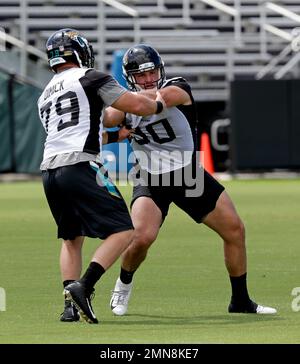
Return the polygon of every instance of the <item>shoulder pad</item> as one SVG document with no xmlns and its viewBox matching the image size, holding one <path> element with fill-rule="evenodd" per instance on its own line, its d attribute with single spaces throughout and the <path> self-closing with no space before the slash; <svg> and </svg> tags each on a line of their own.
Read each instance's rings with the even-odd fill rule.
<svg viewBox="0 0 300 364">
<path fill-rule="evenodd" d="M 175 77 L 167 80 L 166 80 L 162 86 L 162 88 L 168 86 L 172 85 L 174 83 L 181 82 L 185 82 L 186 84 L 187 80 L 182 77 Z"/>
</svg>

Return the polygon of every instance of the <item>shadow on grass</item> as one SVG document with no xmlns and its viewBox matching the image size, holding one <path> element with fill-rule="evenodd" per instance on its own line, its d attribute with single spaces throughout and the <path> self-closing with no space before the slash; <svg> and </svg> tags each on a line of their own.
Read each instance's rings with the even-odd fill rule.
<svg viewBox="0 0 300 364">
<path fill-rule="evenodd" d="M 226 314 L 215 315 L 187 316 L 172 316 L 156 315 L 134 314 L 135 313 L 119 317 L 115 316 L 113 320 L 103 320 L 101 324 L 118 325 L 127 324 L 142 325 L 192 325 L 205 324 L 226 325 L 252 323 L 260 322 L 279 321 L 285 320 L 286 319 L 277 315 L 268 315 L 246 314 Z"/>
</svg>

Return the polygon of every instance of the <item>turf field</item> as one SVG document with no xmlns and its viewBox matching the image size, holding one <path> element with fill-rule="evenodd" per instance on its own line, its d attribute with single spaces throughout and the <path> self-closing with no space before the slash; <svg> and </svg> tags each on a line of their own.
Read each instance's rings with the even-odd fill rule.
<svg viewBox="0 0 300 364">
<path fill-rule="evenodd" d="M 227 314 L 227 307 L 230 296 L 230 285 L 224 265 L 222 244 L 218 236 L 202 225 L 198 226 L 176 207 L 172 208 L 157 240 L 150 251 L 148 258 L 135 277 L 135 284 L 128 315 L 114 318 L 109 307 L 110 294 L 119 270 L 119 263 L 115 264 L 103 277 L 96 287 L 96 295 L 93 306 L 100 322 L 99 326 L 82 323 L 61 323 L 58 319 L 63 307 L 63 301 L 58 262 L 60 243 L 56 238 L 56 229 L 45 199 L 40 182 L 0 183 L 0 285 L 6 292 L 6 311 L 0 312 L 0 343 L 207 343 L 300 343 L 300 312 L 293 311 L 291 305 L 294 298 L 291 294 L 293 288 L 300 286 L 300 180 L 269 181 L 233 181 L 224 183 L 236 204 L 238 210 L 246 225 L 248 252 L 248 279 L 251 296 L 259 303 L 277 307 L 279 313 L 272 317 L 255 315 Z M 97 244 L 97 240 L 87 239 L 84 250 L 85 268 Z M 130 187 L 121 187 L 128 203 L 130 198 Z M 300 308 L 300 304 L 295 301 L 295 308 Z"/>
</svg>

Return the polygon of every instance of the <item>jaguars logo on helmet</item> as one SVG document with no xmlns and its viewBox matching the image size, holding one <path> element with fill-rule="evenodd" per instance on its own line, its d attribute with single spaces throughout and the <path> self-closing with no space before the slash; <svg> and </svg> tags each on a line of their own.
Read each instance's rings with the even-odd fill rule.
<svg viewBox="0 0 300 364">
<path fill-rule="evenodd" d="M 46 43 L 47 54 L 50 67 L 56 73 L 56 66 L 60 64 L 66 63 L 68 61 L 74 62 L 76 64 L 80 67 L 94 68 L 94 54 L 92 46 L 88 42 L 83 36 L 81 36 L 77 30 L 69 28 L 65 28 L 57 31 L 50 36 Z"/>
</svg>

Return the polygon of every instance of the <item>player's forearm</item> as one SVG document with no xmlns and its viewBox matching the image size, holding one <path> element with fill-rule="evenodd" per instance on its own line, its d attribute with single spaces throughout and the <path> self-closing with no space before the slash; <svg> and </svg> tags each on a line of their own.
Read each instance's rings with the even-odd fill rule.
<svg viewBox="0 0 300 364">
<path fill-rule="evenodd" d="M 127 92 L 120 97 L 116 102 L 112 104 L 113 107 L 123 112 L 128 113 L 135 114 L 141 116 L 154 115 L 152 114 L 160 113 L 163 109 L 165 105 L 163 99 L 156 96 L 156 100 L 152 100 L 152 99 L 141 94 L 136 94 L 131 92 Z"/>
<path fill-rule="evenodd" d="M 111 107 L 107 107 L 104 113 L 103 119 L 103 123 L 104 127 L 111 128 L 117 126 L 118 126 L 124 121 L 125 117 L 125 113 L 121 111 L 115 109 Z"/>
<path fill-rule="evenodd" d="M 149 115 L 156 114 L 158 110 L 158 105 L 156 101 L 149 98 L 143 95 L 136 95 L 139 96 L 139 100 L 133 105 L 131 105 L 132 109 L 133 110 L 129 113 L 135 114 L 141 116 L 145 116 Z"/>
<path fill-rule="evenodd" d="M 166 87 L 159 90 L 159 91 L 161 95 L 164 100 L 167 107 L 171 107 L 179 105 L 187 105 L 191 104 L 191 99 L 188 93 L 182 89 L 176 86 L 168 86 Z"/>
<path fill-rule="evenodd" d="M 148 89 L 150 90 L 143 90 L 139 91 L 139 94 L 141 94 L 153 100 L 155 100 L 157 96 L 156 91 L 155 89 L 150 89 L 152 90 Z"/>
</svg>

